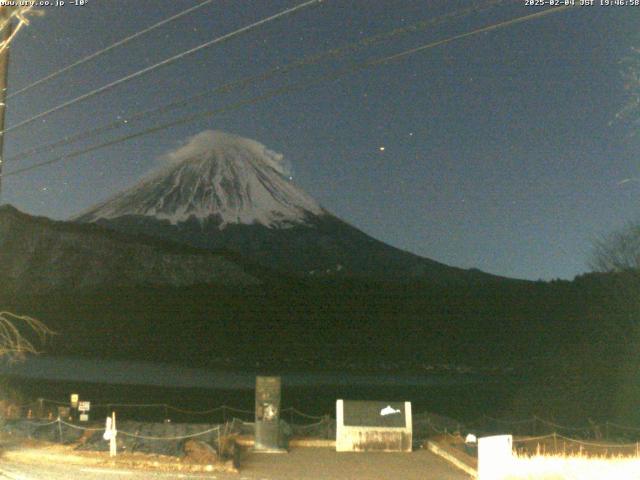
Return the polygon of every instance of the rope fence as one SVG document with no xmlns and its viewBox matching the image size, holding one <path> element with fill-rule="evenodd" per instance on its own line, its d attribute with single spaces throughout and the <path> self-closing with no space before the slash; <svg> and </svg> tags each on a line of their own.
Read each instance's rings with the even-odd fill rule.
<svg viewBox="0 0 640 480">
<path fill-rule="evenodd" d="M 567 437 L 560 434 L 552 434 L 553 437 L 569 441 L 586 446 L 591 446 L 605 448 L 628 448 L 630 447 L 637 448 L 639 444 L 638 442 L 623 444 L 600 443 L 596 442 L 591 442 L 578 439 Z"/>
<path fill-rule="evenodd" d="M 521 443 L 538 441 L 547 439 L 552 438 L 557 438 L 555 434 L 550 434 L 548 435 L 534 436 L 530 437 L 520 438 L 515 438 L 513 439 L 513 443 Z"/>
<path fill-rule="evenodd" d="M 198 439 L 219 444 L 221 437 L 252 433 L 255 427 L 254 423 L 233 417 L 231 421 L 215 425 L 203 425 L 197 431 L 188 431 L 199 425 L 171 424 L 150 424 L 123 420 L 122 429 L 118 428 L 117 433 L 123 437 L 129 437 L 137 446 L 136 441 L 163 442 L 173 445 L 182 445 L 182 441 Z M 559 453 L 582 453 L 586 451 L 600 455 L 633 455 L 640 456 L 640 441 L 632 442 L 610 442 L 584 439 L 555 432 L 549 434 L 517 436 L 513 437 L 514 448 L 526 454 L 541 450 Z M 105 432 L 105 426 L 80 425 L 66 421 L 60 417 L 54 420 L 45 422 L 29 420 L 17 420 L 18 424 L 26 426 L 30 436 L 34 432 L 45 432 L 52 441 L 67 443 L 70 439 L 77 439 L 86 433 L 94 437 L 93 444 L 103 442 L 101 433 Z M 429 413 L 415 415 L 415 434 L 422 440 L 434 434 L 442 435 L 453 440 L 457 444 L 463 443 L 463 435 L 467 430 L 461 424 L 448 426 L 437 425 L 438 417 L 430 418 Z M 303 425 L 291 425 L 288 435 L 328 438 L 335 434 L 335 420 L 328 415 L 322 416 L 306 415 L 317 418 L 316 422 Z M 512 422 L 519 425 L 531 423 L 533 419 L 522 419 Z M 494 421 L 499 420 L 503 423 L 508 423 L 512 420 L 489 418 Z M 551 421 L 545 421 L 544 424 L 563 426 Z M 305 414 L 290 407 L 288 411 Z M 420 429 L 426 425 L 429 429 L 425 436 L 425 430 Z M 577 427 L 571 427 L 577 431 L 585 429 Z M 226 406 L 222 405 L 214 410 L 219 410 Z M 196 410 L 187 410 L 191 412 L 203 412 Z M 73 435 L 72 431 L 82 432 Z M 180 448 L 178 447 L 161 447 L 165 448 Z M 537 421 L 544 420 L 536 417 Z M 620 427 L 625 425 L 613 424 Z"/>
<path fill-rule="evenodd" d="M 528 450 L 530 455 L 533 451 L 546 450 L 549 448 L 552 452 L 557 453 L 561 452 L 565 453 L 578 450 L 578 453 L 584 453 L 584 449 L 589 449 L 593 453 L 600 455 L 606 455 L 610 454 L 621 455 L 625 453 L 640 457 L 640 442 L 626 443 L 609 443 L 594 441 L 588 441 L 581 439 L 571 437 L 555 432 L 549 434 L 533 436 L 513 437 L 513 444 L 516 449 L 523 451 Z M 464 442 L 462 435 L 458 432 L 452 433 L 445 428 L 440 429 L 428 421 L 430 430 L 438 434 L 453 440 L 453 443 L 458 444 Z M 527 444 L 532 444 L 535 443 L 534 448 L 527 449 Z M 524 423 L 531 422 L 531 420 L 516 421 L 516 423 Z M 545 422 L 549 424 L 554 424 L 554 422 Z M 550 444 L 545 443 L 550 440 Z"/>
<path fill-rule="evenodd" d="M 198 417 L 209 421 L 214 420 L 223 423 L 239 416 L 244 417 L 244 421 L 253 419 L 256 413 L 252 410 L 239 408 L 224 404 L 213 408 L 203 409 L 192 409 L 180 407 L 166 403 L 138 403 L 103 402 L 90 404 L 92 419 L 108 415 L 112 411 L 124 412 L 126 418 L 136 417 L 138 419 L 193 422 Z M 29 419 L 34 418 L 46 418 L 53 419 L 58 416 L 67 419 L 67 413 L 61 413 L 60 408 L 70 408 L 70 402 L 44 398 L 40 398 L 33 402 L 17 405 L 13 404 L 5 407 L 4 418 L 16 419 L 25 417 Z M 325 421 L 330 415 L 313 415 L 293 407 L 288 407 L 281 410 L 281 418 L 285 419 L 290 423 L 316 425 Z M 301 427 L 305 425 L 296 425 Z"/>
<path fill-rule="evenodd" d="M 139 404 L 133 403 L 91 403 L 91 409 L 104 408 L 108 410 L 120 408 L 141 409 L 164 409 L 166 414 L 170 411 L 188 415 L 198 416 L 219 413 L 241 414 L 253 417 L 255 413 L 253 410 L 243 409 L 227 405 L 222 405 L 209 409 L 197 410 L 184 408 L 162 403 Z M 294 407 L 288 407 L 281 410 L 281 415 L 288 414 L 290 418 L 297 417 L 317 421 L 325 419 L 328 415 L 312 415 L 302 411 Z M 51 404 L 57 406 L 69 406 L 69 402 L 63 402 L 47 399 L 39 399 L 45 404 Z M 34 408 L 38 402 L 18 406 L 18 408 Z"/>
<path fill-rule="evenodd" d="M 521 434 L 538 435 L 543 433 L 539 431 L 547 431 L 544 435 L 555 433 L 570 432 L 574 434 L 581 434 L 585 436 L 606 437 L 610 437 L 611 431 L 617 428 L 630 431 L 640 432 L 640 428 L 623 426 L 612 422 L 607 421 L 603 423 L 599 423 L 592 421 L 586 426 L 573 426 L 560 424 L 556 422 L 542 418 L 536 415 L 525 419 L 502 419 L 484 415 L 465 424 L 468 429 L 474 429 L 479 431 L 496 432 L 507 429 L 516 433 Z"/>
<path fill-rule="evenodd" d="M 594 422 L 587 426 L 580 427 L 565 425 L 534 415 L 530 418 L 518 419 L 502 419 L 487 415 L 483 415 L 469 422 L 460 422 L 459 425 L 469 429 L 475 426 L 480 428 L 493 422 L 508 427 L 531 425 L 533 430 L 535 425 L 545 425 L 560 430 L 578 432 L 593 432 L 596 428 L 607 429 L 617 429 L 640 433 L 640 427 L 624 425 L 608 421 L 601 424 Z M 152 403 L 146 404 L 110 402 L 91 404 L 91 408 L 105 408 L 109 409 L 118 408 L 156 408 L 191 415 L 206 415 L 221 412 L 237 413 L 254 416 L 254 410 L 243 409 L 223 404 L 214 408 L 199 410 L 185 408 L 163 403 Z M 288 407 L 281 410 L 282 415 L 287 414 L 293 415 L 311 420 L 321 421 L 328 415 L 313 415 L 302 411 L 294 407 Z M 48 399 L 38 399 L 46 404 L 69 406 L 69 401 L 65 402 Z M 35 402 L 17 406 L 17 408 L 34 408 Z M 422 415 L 418 413 L 416 417 Z"/>
<path fill-rule="evenodd" d="M 622 425 L 612 422 L 607 422 L 609 421 L 605 422 L 605 427 L 610 428 L 608 427 L 613 427 L 618 429 L 632 431 L 640 432 L 640 427 L 635 427 Z"/>
<path fill-rule="evenodd" d="M 205 435 L 213 432 L 217 432 L 220 430 L 220 426 L 196 433 L 179 436 L 157 437 L 159 436 L 148 436 L 130 433 L 125 431 L 118 430 L 118 434 L 120 434 L 134 438 L 138 438 L 148 440 L 158 440 L 171 441 L 187 439 Z"/>
<path fill-rule="evenodd" d="M 468 422 L 456 422 L 452 420 L 447 424 L 432 422 L 427 412 L 414 414 L 414 428 L 416 436 L 432 434 L 449 435 L 467 433 L 486 435 L 504 433 L 512 433 L 519 443 L 548 439 L 563 440 L 586 446 L 602 448 L 625 448 L 636 447 L 637 442 L 631 443 L 634 439 L 640 441 L 640 427 L 632 426 L 609 421 L 598 423 L 590 420 L 588 426 L 565 425 L 535 415 L 529 418 L 499 418 L 485 415 Z M 221 423 L 225 424 L 230 420 L 246 422 L 254 416 L 255 411 L 224 405 L 202 410 L 185 408 L 165 403 L 127 403 L 109 402 L 91 404 L 92 412 L 96 409 L 104 409 L 108 412 L 120 409 L 161 410 L 164 420 L 169 421 L 170 412 L 188 416 L 201 417 L 209 415 L 221 415 Z M 324 438 L 332 432 L 331 422 L 335 422 L 331 415 L 314 415 L 300 410 L 295 407 L 288 407 L 281 410 L 281 418 L 286 419 L 296 433 L 316 433 Z M 58 416 L 57 407 L 69 407 L 69 402 L 42 398 L 34 402 L 11 406 L 21 414 L 29 411 L 28 419 L 35 418 L 45 419 L 43 409 L 47 412 L 51 421 L 42 423 L 34 421 L 30 423 L 34 427 L 47 426 L 57 422 L 51 415 Z M 187 436 L 167 437 L 171 439 L 188 438 L 214 432 L 217 426 L 202 432 L 192 433 Z M 71 428 L 97 431 L 100 428 L 90 428 L 72 424 L 61 419 L 60 424 Z M 135 433 L 124 431 L 122 435 L 135 437 Z M 164 437 L 147 436 L 149 440 L 166 438 Z M 600 442 L 601 438 L 619 442 Z M 237 415 L 246 416 L 244 420 L 237 419 Z M 54 413 L 47 409 L 52 406 L 56 408 Z M 37 416 L 32 412 L 38 412 L 41 416 Z"/>
<path fill-rule="evenodd" d="M 638 443 L 620 444 L 607 444 L 595 442 L 590 442 L 553 433 L 546 435 L 514 438 L 514 443 L 520 443 L 529 442 L 552 438 L 562 439 L 587 446 L 594 446 L 606 448 L 620 448 L 635 447 Z M 218 425 L 195 433 L 177 436 L 149 436 L 118 430 L 118 433 L 124 435 L 134 438 L 138 438 L 152 440 L 180 440 L 204 435 L 210 433 L 216 432 L 221 429 L 222 425 Z M 86 427 L 70 423 L 65 421 L 58 417 L 57 419 L 49 422 L 38 422 L 26 421 L 27 424 L 37 427 L 43 427 L 58 424 L 66 426 L 73 429 L 84 431 L 103 431 L 105 427 Z M 430 423 L 430 428 L 438 434 L 445 435 L 455 438 L 459 438 L 459 436 L 450 432 L 446 429 L 440 429 Z M 328 416 L 315 423 L 299 426 L 302 429 L 316 427 L 321 425 L 329 419 Z M 244 424 L 253 425 L 249 422 L 245 422 L 240 419 L 234 418 L 231 423 L 237 422 Z"/>
<path fill-rule="evenodd" d="M 193 440 L 206 443 L 219 452 L 227 451 L 228 446 L 234 444 L 236 436 L 254 433 L 256 424 L 234 417 L 230 422 L 214 425 L 156 424 L 131 421 L 122 421 L 113 433 L 118 435 L 118 451 L 133 452 L 163 452 L 170 455 L 184 455 L 186 441 Z M 630 456 L 640 457 L 640 442 L 621 442 L 615 443 L 586 440 L 554 432 L 550 434 L 530 436 L 513 436 L 514 452 L 521 456 L 549 455 L 591 455 L 620 458 Z M 105 451 L 111 439 L 104 435 L 107 430 L 107 426 L 80 425 L 66 421 L 59 417 L 53 421 L 43 422 L 24 420 L 15 421 L 16 429 L 28 427 L 22 431 L 32 438 L 67 444 L 74 443 L 82 450 Z M 418 414 L 418 423 L 428 425 L 430 434 L 426 437 L 420 437 L 418 445 L 434 434 L 442 435 L 458 448 L 467 448 L 463 434 L 456 430 L 438 424 L 444 417 L 426 414 Z M 297 436 L 319 438 L 330 438 L 335 435 L 335 425 L 331 428 L 333 420 L 327 415 L 315 423 L 299 426 L 294 425 L 286 434 L 290 439 Z M 526 423 L 518 420 L 519 424 Z"/>
<path fill-rule="evenodd" d="M 586 441 L 582 439 L 569 437 L 555 432 L 548 435 L 533 437 L 513 437 L 513 443 L 515 448 L 519 454 L 530 455 L 548 454 L 557 455 L 577 455 L 581 456 L 586 454 L 590 456 L 605 457 L 613 456 L 617 458 L 627 456 L 640 457 L 640 442 L 628 443 L 615 443 L 592 441 Z"/>
<path fill-rule="evenodd" d="M 314 420 L 322 420 L 328 416 L 326 415 L 318 416 L 312 415 L 302 412 L 294 407 L 289 407 L 282 410 L 283 414 L 285 412 L 289 412 L 298 416 Z"/>
</svg>

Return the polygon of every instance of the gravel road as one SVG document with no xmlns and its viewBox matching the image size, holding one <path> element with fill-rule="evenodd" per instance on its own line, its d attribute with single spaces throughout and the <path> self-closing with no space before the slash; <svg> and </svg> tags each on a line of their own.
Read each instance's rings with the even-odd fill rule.
<svg viewBox="0 0 640 480">
<path fill-rule="evenodd" d="M 181 474 L 161 472 L 139 471 L 123 469 L 113 469 L 87 466 L 60 464 L 56 465 L 52 464 L 45 465 L 41 464 L 9 463 L 2 461 L 0 465 L 0 480 L 116 480 L 120 478 L 135 480 L 171 480 L 175 479 L 192 480 L 221 480 L 240 479 L 239 475 L 197 474 Z"/>
<path fill-rule="evenodd" d="M 468 476 L 429 451 L 422 450 L 411 453 L 337 453 L 333 450 L 324 448 L 299 448 L 285 454 L 265 454 L 247 453 L 242 460 L 240 473 L 175 473 L 119 468 L 105 468 L 97 466 L 68 464 L 46 461 L 32 461 L 28 462 L 0 459 L 0 480 L 111 480 L 121 478 L 136 480 L 148 479 L 153 480 L 175 479 L 194 480 L 202 479 L 217 480 L 387 480 L 393 478 L 408 480 L 467 480 Z"/>
</svg>

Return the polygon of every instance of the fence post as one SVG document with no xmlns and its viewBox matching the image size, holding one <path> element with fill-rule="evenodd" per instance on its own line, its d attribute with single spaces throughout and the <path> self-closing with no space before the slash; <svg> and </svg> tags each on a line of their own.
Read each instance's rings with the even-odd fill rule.
<svg viewBox="0 0 640 480">
<path fill-rule="evenodd" d="M 557 454 L 557 436 L 555 431 L 553 432 L 554 446 L 554 454 Z"/>
<path fill-rule="evenodd" d="M 114 410 L 112 413 L 112 435 L 109 441 L 110 441 L 110 457 L 115 457 L 117 454 L 117 448 L 116 437 L 117 433 L 116 422 L 116 414 Z"/>
<path fill-rule="evenodd" d="M 61 420 L 59 415 L 57 419 L 59 435 L 60 443 L 63 443 L 62 433 L 61 424 Z"/>
</svg>

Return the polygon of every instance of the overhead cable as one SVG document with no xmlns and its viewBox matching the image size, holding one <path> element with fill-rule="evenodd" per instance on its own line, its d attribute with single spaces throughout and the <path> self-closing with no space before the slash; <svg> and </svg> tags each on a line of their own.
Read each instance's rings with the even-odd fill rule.
<svg viewBox="0 0 640 480">
<path fill-rule="evenodd" d="M 37 80 L 32 83 L 13 92 L 7 95 L 7 100 L 22 94 L 35 87 L 53 79 L 68 71 L 94 59 L 139 37 L 155 29 L 165 25 L 178 19 L 213 2 L 213 0 L 206 0 L 194 6 L 193 6 L 159 22 L 120 40 L 79 60 Z"/>
<path fill-rule="evenodd" d="M 68 154 L 63 155 L 3 174 L 4 177 L 16 175 L 59 162 L 79 157 L 85 154 L 133 139 L 151 134 L 177 126 L 190 123 L 250 105 L 288 93 L 299 91 L 325 82 L 332 81 L 363 70 L 404 58 L 410 55 L 464 38 L 542 17 L 551 14 L 565 11 L 570 7 L 555 7 L 544 11 L 516 18 L 426 44 L 394 54 L 355 64 L 345 69 L 319 77 L 311 81 L 297 83 L 275 89 L 271 91 L 231 105 L 187 116 L 177 120 L 159 125 L 137 132 L 130 134 Z"/>
<path fill-rule="evenodd" d="M 166 66 L 204 49 L 250 31 L 262 25 L 282 17 L 292 14 L 310 6 L 321 3 L 324 0 L 310 0 L 306 2 L 280 12 L 216 38 L 180 53 L 148 67 L 144 68 L 112 82 L 49 109 L 24 120 L 0 132 L 0 135 L 16 130 L 54 113 L 78 103 L 106 92 L 120 85 L 149 73 L 161 67 Z"/>
<path fill-rule="evenodd" d="M 6 159 L 7 163 L 30 157 L 34 155 L 100 135 L 107 132 L 112 131 L 148 117 L 162 114 L 215 94 L 226 93 L 244 88 L 262 81 L 266 81 L 304 67 L 317 64 L 329 58 L 336 58 L 402 35 L 419 31 L 428 27 L 490 8 L 503 3 L 509 0 L 493 0 L 479 7 L 471 7 L 419 22 L 409 26 L 401 27 L 365 38 L 353 43 L 306 57 L 282 66 L 278 65 L 261 74 L 250 76 L 208 89 L 193 96 L 176 100 L 153 108 L 133 113 L 122 118 L 86 131 L 71 135 L 67 135 L 47 144 L 37 146 L 20 152 Z"/>
</svg>

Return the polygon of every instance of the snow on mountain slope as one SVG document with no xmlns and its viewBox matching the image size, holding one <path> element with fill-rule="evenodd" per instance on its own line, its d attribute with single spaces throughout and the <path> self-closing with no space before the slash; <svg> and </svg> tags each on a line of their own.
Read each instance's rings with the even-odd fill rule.
<svg viewBox="0 0 640 480">
<path fill-rule="evenodd" d="M 216 218 L 221 229 L 230 224 L 258 224 L 271 228 L 285 228 L 298 224 L 304 224 L 310 215 L 322 215 L 326 212 L 307 194 L 292 184 L 281 155 L 270 150 L 258 142 L 238 136 L 218 131 L 207 130 L 190 138 L 186 144 L 166 156 L 167 165 L 128 190 L 115 196 L 79 215 L 76 220 L 90 222 L 128 216 L 152 217 L 159 220 L 167 220 L 174 225 L 195 218 L 200 220 Z"/>
</svg>

